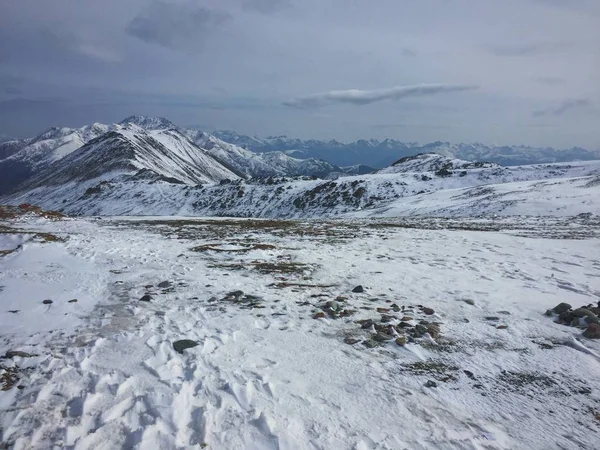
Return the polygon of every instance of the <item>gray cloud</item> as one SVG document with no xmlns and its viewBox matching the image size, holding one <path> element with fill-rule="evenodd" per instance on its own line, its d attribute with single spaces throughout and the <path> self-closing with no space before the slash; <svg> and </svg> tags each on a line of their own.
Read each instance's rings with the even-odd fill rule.
<svg viewBox="0 0 600 450">
<path fill-rule="evenodd" d="M 566 79 L 560 77 L 544 76 L 540 76 L 538 77 L 534 77 L 532 80 L 535 82 L 540 84 L 554 86 L 559 85 L 563 85 L 566 83 Z"/>
<path fill-rule="evenodd" d="M 565 42 L 543 42 L 541 43 L 529 44 L 510 46 L 498 46 L 491 49 L 492 53 L 497 56 L 516 57 L 520 57 L 533 56 L 546 53 L 552 53 L 570 48 L 573 43 Z"/>
<path fill-rule="evenodd" d="M 282 10 L 291 6 L 291 0 L 245 0 L 243 4 L 243 9 L 247 11 L 251 11 L 258 12 L 264 14 L 269 14 L 277 12 Z"/>
<path fill-rule="evenodd" d="M 385 100 L 398 100 L 409 97 L 416 97 L 425 96 L 448 92 L 462 91 L 475 89 L 475 86 L 448 85 L 440 84 L 433 84 L 431 85 L 422 85 L 395 87 L 386 89 L 370 90 L 363 90 L 353 89 L 349 90 L 333 91 L 301 97 L 285 102 L 284 105 L 298 108 L 322 106 L 337 103 L 344 103 L 358 105 L 364 105 Z"/>
<path fill-rule="evenodd" d="M 558 106 L 542 110 L 535 111 L 533 114 L 534 117 L 553 116 L 559 116 L 563 115 L 568 112 L 591 106 L 591 102 L 586 99 L 568 99 L 560 104 Z"/>
<path fill-rule="evenodd" d="M 217 28 L 231 16 L 227 13 L 202 7 L 191 1 L 184 3 L 168 3 L 161 1 L 155 1 L 150 6 L 135 17 L 126 27 L 126 33 L 150 44 L 155 44 L 169 48 L 179 48 L 197 45 L 203 41 L 209 33 Z"/>
</svg>

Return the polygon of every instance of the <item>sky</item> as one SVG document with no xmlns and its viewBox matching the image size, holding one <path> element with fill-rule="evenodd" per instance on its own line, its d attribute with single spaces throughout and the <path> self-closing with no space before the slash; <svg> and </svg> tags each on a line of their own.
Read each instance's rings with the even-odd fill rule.
<svg viewBox="0 0 600 450">
<path fill-rule="evenodd" d="M 0 0 L 0 134 L 21 137 L 34 135 L 51 126 L 76 127 L 95 122 L 114 123 L 132 114 L 161 115 L 182 126 L 197 126 L 205 130 L 224 129 L 260 136 L 279 135 L 348 141 L 363 138 L 389 138 L 426 143 L 431 141 L 472 142 L 600 149 L 600 0 L 126 0 Z"/>
</svg>

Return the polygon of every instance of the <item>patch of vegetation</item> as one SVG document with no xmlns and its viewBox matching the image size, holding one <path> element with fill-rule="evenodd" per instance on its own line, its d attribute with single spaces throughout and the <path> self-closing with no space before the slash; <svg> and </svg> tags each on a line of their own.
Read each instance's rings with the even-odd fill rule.
<svg viewBox="0 0 600 450">
<path fill-rule="evenodd" d="M 223 244 L 217 244 L 206 244 L 199 246 L 191 248 L 190 251 L 197 252 L 204 252 L 208 251 L 230 253 L 245 253 L 249 252 L 253 250 L 272 250 L 276 249 L 276 246 L 268 244 L 246 244 L 232 243 L 229 245 L 238 245 L 242 248 L 235 248 L 231 249 L 223 248 Z"/>
</svg>

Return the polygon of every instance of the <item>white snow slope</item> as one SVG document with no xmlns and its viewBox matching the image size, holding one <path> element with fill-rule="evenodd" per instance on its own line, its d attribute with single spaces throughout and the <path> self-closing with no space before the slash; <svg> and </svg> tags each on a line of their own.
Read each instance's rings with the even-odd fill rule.
<svg viewBox="0 0 600 450">
<path fill-rule="evenodd" d="M 600 300 L 599 222 L 506 219 L 501 221 L 415 221 L 296 222 L 162 219 L 66 220 L 52 223 L 38 218 L 4 223 L 2 246 L 12 248 L 22 242 L 17 251 L 0 258 L 0 353 L 22 351 L 0 360 L 0 384 L 12 377 L 0 394 L 0 446 L 13 449 L 225 449 L 230 450 L 565 449 L 597 449 L 600 438 L 600 342 L 582 338 L 581 330 L 556 324 L 542 313 L 564 300 L 576 306 Z M 403 315 L 440 323 L 441 337 L 421 339 L 402 347 L 391 341 L 371 349 L 360 343 L 375 333 L 355 322 L 360 319 L 381 319 L 384 313 L 396 324 Z M 327 301 L 355 314 L 348 317 L 312 319 Z M 36 242 L 29 232 L 47 231 L 68 239 L 66 243 Z M 199 344 L 178 354 L 172 344 L 183 338 Z M 434 308 L 433 315 L 423 316 L 416 304 Z M 360 282 L 366 293 L 351 292 Z M 505 231 L 480 231 L 491 225 Z M 243 299 L 237 290 L 256 297 Z M 139 301 L 148 292 L 151 302 Z M 443 229 L 451 224 L 461 231 Z"/>
</svg>

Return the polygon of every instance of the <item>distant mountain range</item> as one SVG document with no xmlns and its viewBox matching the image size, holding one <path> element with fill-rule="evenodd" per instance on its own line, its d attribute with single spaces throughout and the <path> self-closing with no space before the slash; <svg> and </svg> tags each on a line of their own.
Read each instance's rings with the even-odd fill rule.
<svg viewBox="0 0 600 450">
<path fill-rule="evenodd" d="M 0 143 L 0 203 L 32 203 L 71 214 L 94 215 L 217 215 L 251 217 L 327 217 L 350 214 L 361 215 L 462 215 L 528 213 L 559 215 L 600 212 L 600 161 L 569 163 L 548 163 L 507 167 L 497 163 L 462 158 L 454 154 L 486 155 L 493 150 L 484 146 L 454 146 L 436 143 L 425 146 L 405 146 L 405 151 L 429 150 L 415 155 L 403 156 L 394 141 L 358 141 L 353 144 L 328 143 L 330 149 L 338 145 L 338 158 L 376 155 L 380 148 L 393 162 L 377 171 L 366 165 L 338 165 L 315 158 L 302 159 L 294 156 L 318 146 L 316 142 L 269 138 L 269 144 L 279 149 L 283 142 L 306 149 L 260 152 L 241 147 L 259 139 L 219 132 L 219 136 L 237 142 L 232 143 L 198 130 L 181 128 L 164 118 L 131 116 L 116 125 L 94 124 L 80 128 L 50 128 L 36 137 Z M 570 155 L 592 156 L 578 151 L 538 151 L 533 153 L 537 159 Z M 502 154 L 523 155 L 526 147 L 519 147 Z M 346 154 L 346 145 L 353 145 L 354 150 Z M 370 153 L 360 146 L 370 146 Z"/>
<path fill-rule="evenodd" d="M 471 161 L 490 161 L 506 166 L 532 164 L 593 160 L 600 159 L 600 151 L 592 151 L 577 147 L 568 149 L 540 148 L 525 146 L 490 146 L 478 143 L 468 144 L 453 144 L 446 142 L 435 142 L 423 145 L 413 142 L 404 142 L 392 139 L 379 140 L 373 139 L 344 143 L 334 140 L 303 140 L 281 136 L 262 138 L 241 135 L 231 131 L 216 131 L 212 134 L 222 140 L 256 152 L 282 151 L 297 158 L 311 158 L 322 159 L 340 167 L 361 164 L 377 168 L 387 167 L 399 158 L 424 153 L 435 153 L 446 156 Z"/>
</svg>

